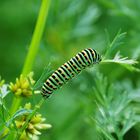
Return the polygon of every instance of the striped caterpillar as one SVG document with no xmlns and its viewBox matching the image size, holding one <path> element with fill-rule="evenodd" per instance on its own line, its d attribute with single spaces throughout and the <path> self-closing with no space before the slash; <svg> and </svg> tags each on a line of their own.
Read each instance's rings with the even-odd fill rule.
<svg viewBox="0 0 140 140">
<path fill-rule="evenodd" d="M 68 81 L 78 74 L 84 69 L 87 67 L 100 62 L 101 61 L 101 57 L 94 49 L 90 48 L 83 50 L 70 59 L 69 61 L 65 63 L 60 67 L 53 73 L 52 74 L 44 83 L 41 90 L 42 96 L 48 98 L 52 93 L 63 85 Z"/>
</svg>

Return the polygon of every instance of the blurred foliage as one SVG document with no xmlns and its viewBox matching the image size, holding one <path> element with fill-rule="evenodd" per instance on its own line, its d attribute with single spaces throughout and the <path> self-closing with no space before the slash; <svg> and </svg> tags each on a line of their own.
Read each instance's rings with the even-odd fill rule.
<svg viewBox="0 0 140 140">
<path fill-rule="evenodd" d="M 55 92 L 51 98 L 45 102 L 40 110 L 41 114 L 46 117 L 48 122 L 53 126 L 49 131 L 43 131 L 40 139 L 61 140 L 100 140 L 109 139 L 140 140 L 140 124 L 138 123 L 140 120 L 139 114 L 140 90 L 140 73 L 135 71 L 130 71 L 119 65 L 114 63 L 101 63 L 103 64 L 86 69 L 80 75 L 76 77 L 61 89 Z M 85 48 L 90 47 L 96 49 L 104 57 L 107 49 L 119 30 L 126 35 L 121 40 L 121 41 L 111 52 L 110 56 L 113 60 L 113 56 L 119 51 L 122 56 L 130 58 L 139 62 L 140 58 L 140 0 L 88 0 L 52 0 L 47 21 L 37 57 L 34 64 L 33 70 L 35 74 L 35 79 L 37 80 L 46 66 L 51 62 L 52 70 L 58 67 L 79 51 Z M 2 77 L 7 82 L 15 81 L 15 77 L 20 75 L 32 36 L 39 10 L 41 2 L 40 0 L 6 0 L 0 2 L 0 74 Z M 28 101 L 35 103 L 38 103 L 42 97 L 38 94 L 34 102 L 31 98 L 23 100 L 23 104 Z M 9 108 L 11 105 L 9 101 L 13 98 L 12 93 L 5 97 L 5 102 Z M 140 68 L 139 63 L 136 63 L 137 68 Z M 123 137 L 118 137 L 122 134 L 123 132 Z"/>
</svg>

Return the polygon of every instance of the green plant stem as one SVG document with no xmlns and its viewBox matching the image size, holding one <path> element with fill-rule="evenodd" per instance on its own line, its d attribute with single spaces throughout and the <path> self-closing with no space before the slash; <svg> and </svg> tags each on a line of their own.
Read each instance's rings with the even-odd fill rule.
<svg viewBox="0 0 140 140">
<path fill-rule="evenodd" d="M 32 69 L 35 58 L 37 54 L 39 48 L 40 42 L 43 32 L 45 25 L 46 20 L 48 13 L 50 2 L 50 0 L 42 0 L 42 2 L 40 10 L 37 21 L 33 35 L 30 46 L 29 45 L 29 50 L 24 64 L 22 72 L 23 75 L 27 75 Z M 13 101 L 10 113 L 12 114 L 16 111 L 19 106 L 22 99 L 21 98 L 17 98 L 15 97 Z"/>
<path fill-rule="evenodd" d="M 22 74 L 26 75 L 27 74 L 32 70 L 33 63 L 34 61 L 39 48 L 40 41 L 44 30 L 45 23 L 48 13 L 50 2 L 50 0 L 42 0 L 42 2 L 41 6 L 40 11 L 36 25 L 33 35 L 32 40 L 30 45 L 28 54 L 27 55 L 23 69 Z"/>
<path fill-rule="evenodd" d="M 17 109 L 18 108 L 21 101 L 21 100 L 20 96 L 18 99 L 18 97 L 14 97 L 11 108 L 10 113 L 11 115 L 14 114 Z"/>
</svg>

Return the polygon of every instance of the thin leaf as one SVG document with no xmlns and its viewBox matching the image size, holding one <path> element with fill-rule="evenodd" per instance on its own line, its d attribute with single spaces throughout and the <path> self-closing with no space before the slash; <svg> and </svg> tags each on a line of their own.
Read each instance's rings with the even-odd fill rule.
<svg viewBox="0 0 140 140">
<path fill-rule="evenodd" d="M 122 41 L 126 35 L 126 32 L 122 33 L 121 34 L 121 30 L 119 30 L 117 34 L 110 44 L 108 46 L 106 50 L 106 52 L 103 59 L 108 58 L 113 50 L 119 46 L 123 43 Z"/>
<path fill-rule="evenodd" d="M 132 128 L 132 127 L 138 122 L 134 121 L 134 114 L 132 114 L 127 121 L 126 121 L 124 126 L 121 132 L 123 136 L 124 135 L 125 135 L 126 132 L 128 132 L 128 130 Z"/>
<path fill-rule="evenodd" d="M 107 132 L 98 121 L 93 118 L 91 118 L 93 121 L 94 122 L 97 124 L 98 128 L 102 134 L 104 134 L 105 137 L 109 140 L 116 140 L 108 133 Z"/>
<path fill-rule="evenodd" d="M 54 71 L 55 70 L 51 70 L 51 64 L 50 64 L 46 67 L 45 68 L 40 77 L 33 87 L 33 90 L 35 90 L 41 87 L 44 82 L 44 80 L 48 78 Z"/>
<path fill-rule="evenodd" d="M 133 65 L 138 63 L 139 62 L 134 59 L 128 59 L 128 57 L 122 57 L 118 51 L 113 59 L 106 59 L 101 62 L 102 63 L 114 63 L 122 65 L 122 66 L 131 71 L 133 71 L 140 72 L 140 69 L 137 68 L 133 66 Z"/>
<path fill-rule="evenodd" d="M 31 114 L 32 112 L 32 110 L 21 108 L 23 109 L 20 109 L 17 111 L 15 113 L 11 118 L 6 124 L 7 127 L 11 126 L 10 125 L 16 118 L 25 114 Z"/>
</svg>

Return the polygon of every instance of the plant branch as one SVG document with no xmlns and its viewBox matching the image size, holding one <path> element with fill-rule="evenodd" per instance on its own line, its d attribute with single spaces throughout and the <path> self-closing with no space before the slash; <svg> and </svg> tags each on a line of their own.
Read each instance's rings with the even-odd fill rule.
<svg viewBox="0 0 140 140">
<path fill-rule="evenodd" d="M 36 113 L 37 111 L 42 105 L 45 100 L 43 99 L 37 104 L 39 105 L 36 105 L 33 111 L 28 117 L 26 121 L 22 127 L 17 134 L 16 140 L 19 140 L 21 135 L 22 135 L 23 132 L 26 128 L 28 124 L 32 118 Z"/>
<path fill-rule="evenodd" d="M 40 42 L 44 29 L 46 20 L 48 13 L 50 2 L 50 0 L 42 0 L 42 2 L 39 14 L 35 28 L 31 42 L 30 47 L 29 45 L 29 49 L 25 62 L 22 72 L 22 74 L 26 75 L 27 74 L 32 70 L 33 64 L 39 48 Z"/>
</svg>

